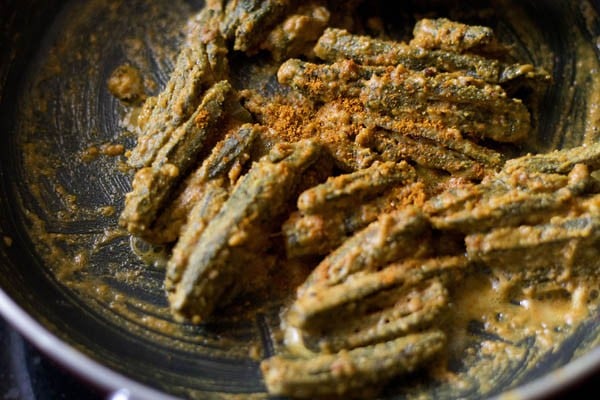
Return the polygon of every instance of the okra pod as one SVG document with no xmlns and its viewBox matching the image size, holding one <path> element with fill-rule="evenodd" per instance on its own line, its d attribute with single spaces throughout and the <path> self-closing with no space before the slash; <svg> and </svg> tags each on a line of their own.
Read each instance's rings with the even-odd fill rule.
<svg viewBox="0 0 600 400">
<path fill-rule="evenodd" d="M 527 64 L 523 65 L 519 64 L 514 65 L 502 63 L 498 60 L 484 57 L 476 54 L 462 54 L 452 51 L 424 48 L 400 42 L 381 40 L 366 36 L 354 35 L 343 29 L 328 28 L 319 39 L 314 50 L 316 55 L 325 61 L 334 62 L 346 59 L 351 59 L 360 64 L 376 66 L 395 66 L 400 65 L 413 70 L 423 70 L 430 68 L 445 72 L 454 72 L 461 71 L 466 75 L 496 84 L 508 84 L 518 79 L 531 79 L 537 82 L 550 82 L 550 76 L 542 69 L 535 68 Z"/>
<path fill-rule="evenodd" d="M 420 201 L 425 195 L 420 184 L 416 183 L 401 187 L 394 187 L 375 198 L 360 204 L 352 204 L 345 208 L 330 210 L 326 213 L 309 214 L 293 213 L 283 225 L 282 230 L 285 239 L 286 253 L 289 258 L 300 257 L 310 255 L 325 255 L 340 245 L 352 235 L 377 219 L 379 215 L 387 213 L 406 205 Z"/>
<path fill-rule="evenodd" d="M 141 169 L 135 174 L 132 191 L 126 195 L 125 208 L 121 216 L 121 223 L 132 233 L 142 235 L 150 229 L 158 214 L 175 190 L 178 184 L 186 175 L 191 167 L 197 162 L 197 158 L 206 140 L 217 128 L 222 116 L 225 102 L 231 98 L 233 90 L 227 81 L 221 81 L 207 91 L 201 103 L 188 122 L 178 128 L 160 150 L 157 154 L 152 165 Z"/>
<path fill-rule="evenodd" d="M 174 283 L 174 289 L 168 295 L 173 313 L 180 319 L 188 319 L 196 323 L 207 318 L 225 293 L 243 273 L 249 254 L 255 257 L 259 247 L 265 245 L 272 222 L 286 210 L 288 201 L 304 170 L 318 158 L 320 147 L 312 141 L 302 141 L 292 144 L 279 144 L 265 157 L 253 165 L 248 173 L 242 177 L 219 212 L 208 224 L 191 254 L 180 281 Z"/>
<path fill-rule="evenodd" d="M 441 350 L 445 342 L 445 336 L 441 331 L 433 330 L 421 333 L 409 335 L 386 342 L 347 351 L 343 350 L 335 354 L 318 354 L 311 358 L 297 358 L 279 355 L 269 358 L 261 363 L 261 368 L 266 385 L 270 394 L 307 398 L 314 398 L 319 396 L 348 394 L 371 384 L 381 384 L 398 375 L 411 372 L 421 366 Z"/>
<path fill-rule="evenodd" d="M 481 133 L 486 137 L 499 142 L 516 142 L 525 139 L 531 130 L 529 111 L 521 100 L 507 97 L 506 93 L 500 86 L 487 83 L 481 80 L 454 73 L 440 73 L 430 76 L 425 72 L 410 71 L 399 65 L 393 71 L 379 75 L 372 75 L 361 89 L 361 99 L 368 109 L 377 112 L 382 112 L 394 115 L 395 110 L 416 107 L 433 102 L 442 102 L 455 103 L 461 108 L 474 114 L 481 111 L 492 119 L 487 123 L 492 129 Z"/>
<path fill-rule="evenodd" d="M 340 315 L 330 319 L 331 324 L 323 327 L 316 331 L 305 332 L 303 340 L 306 347 L 318 351 L 329 353 L 335 352 L 345 349 L 351 349 L 383 342 L 417 331 L 431 324 L 434 319 L 448 303 L 448 297 L 446 289 L 436 278 L 431 280 L 416 284 L 410 287 L 388 290 L 378 294 L 381 297 L 387 297 L 386 300 L 391 303 L 387 307 L 372 311 L 366 314 L 359 309 L 357 313 L 345 318 Z M 371 299 L 365 299 L 367 303 Z"/>
<path fill-rule="evenodd" d="M 410 43 L 411 46 L 427 49 L 439 49 L 459 53 L 483 51 L 486 52 L 497 50 L 498 46 L 493 30 L 489 27 L 474 25 L 468 25 L 450 20 L 446 18 L 439 18 L 433 19 L 423 18 L 416 23 L 413 32 L 413 38 Z"/>
<path fill-rule="evenodd" d="M 542 154 L 527 155 L 507 161 L 504 169 L 509 173 L 514 170 L 522 169 L 528 172 L 551 173 L 556 173 L 563 174 L 568 173 L 578 164 L 583 164 L 587 166 L 592 170 L 600 169 L 600 142 L 597 142 L 566 149 L 558 150 Z"/>
<path fill-rule="evenodd" d="M 494 270 L 504 274 L 519 274 L 526 285 L 551 281 L 560 284 L 562 280 L 580 276 L 597 276 L 600 265 L 600 217 L 592 213 L 586 213 L 572 217 L 556 217 L 549 222 L 536 225 L 525 225 L 509 228 L 498 228 L 486 233 L 479 233 L 468 235 L 465 240 L 468 256 L 475 261 L 483 262 Z"/>
<path fill-rule="evenodd" d="M 437 143 L 422 137 L 418 137 L 413 138 L 408 135 L 389 131 L 377 130 L 367 137 L 363 136 L 361 143 L 375 151 L 383 161 L 395 161 L 408 160 L 425 167 L 438 169 L 471 179 L 482 179 L 486 172 L 486 166 L 478 162 L 473 160 L 462 154 L 443 147 Z"/>
<path fill-rule="evenodd" d="M 502 65 L 499 61 L 472 54 L 462 54 L 441 50 L 430 50 L 408 45 L 404 43 L 377 39 L 366 36 L 354 35 L 343 29 L 327 28 L 315 46 L 315 54 L 324 61 L 334 62 L 349 58 L 360 64 L 376 66 L 393 66 L 400 65 L 413 70 L 422 70 L 433 67 L 440 71 L 452 72 L 463 71 L 467 75 L 493 83 L 498 83 L 502 69 Z"/>
<path fill-rule="evenodd" d="M 417 257 L 426 252 L 428 248 L 427 244 L 430 233 L 430 226 L 426 217 L 414 207 L 407 207 L 400 210 L 381 215 L 379 219 L 354 235 L 326 257 L 309 276 L 305 282 L 298 290 L 298 296 L 305 296 L 314 293 L 317 297 L 320 288 L 335 285 L 347 279 L 356 272 L 372 271 L 389 263 L 407 257 Z"/>
<path fill-rule="evenodd" d="M 318 291 L 312 290 L 302 295 L 298 296 L 285 315 L 287 324 L 303 329 L 317 331 L 324 326 L 336 324 L 335 319 L 339 317 L 343 319 L 352 315 L 357 317 L 367 313 L 374 306 L 373 302 L 367 304 L 367 299 L 375 297 L 379 293 L 388 291 L 395 288 L 403 288 L 410 287 L 433 277 L 445 275 L 457 277 L 461 271 L 468 265 L 468 260 L 463 256 L 448 256 L 428 259 L 411 259 L 390 264 L 379 270 L 363 273 L 333 286 L 321 286 Z M 396 297 L 386 294 L 384 301 L 396 302 Z"/>
<path fill-rule="evenodd" d="M 358 203 L 369 196 L 373 197 L 394 185 L 405 185 L 415 181 L 416 174 L 413 168 L 405 162 L 376 162 L 369 167 L 352 173 L 339 175 L 335 177 L 330 177 L 326 182 L 304 191 L 298 198 L 297 205 L 300 212 L 311 213 L 322 211 L 326 209 L 335 209 Z"/>
<path fill-rule="evenodd" d="M 250 149 L 256 137 L 262 130 L 261 126 L 246 124 L 239 128 L 235 128 L 225 135 L 223 139 L 215 145 L 210 154 L 203 162 L 199 168 L 188 176 L 182 184 L 174 198 L 159 215 L 156 221 L 144 235 L 145 239 L 153 243 L 162 244 L 175 242 L 180 234 L 181 228 L 186 222 L 190 211 L 194 206 L 205 194 L 204 186 L 211 180 L 220 179 L 224 188 L 229 188 L 232 183 L 228 176 L 233 169 L 241 169 L 249 158 Z"/>
<path fill-rule="evenodd" d="M 203 94 L 215 81 L 204 44 L 194 41 L 193 45 L 185 46 L 179 53 L 175 67 L 165 88 L 156 99 L 151 101 L 155 103 L 136 145 L 132 150 L 127 161 L 130 166 L 134 168 L 150 167 L 160 150 L 182 126 L 193 124 L 197 109 Z"/>
</svg>

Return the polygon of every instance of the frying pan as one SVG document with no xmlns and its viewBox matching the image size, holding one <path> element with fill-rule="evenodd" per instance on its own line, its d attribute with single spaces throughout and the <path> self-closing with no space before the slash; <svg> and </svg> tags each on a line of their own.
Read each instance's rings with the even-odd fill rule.
<svg viewBox="0 0 600 400">
<path fill-rule="evenodd" d="M 244 304 L 244 308 L 255 308 L 253 313 L 224 312 L 200 327 L 174 323 L 170 318 L 162 286 L 164 271 L 159 262 L 148 266 L 131 250 L 138 245 L 116 228 L 124 196 L 130 187 L 131 172 L 121 169 L 123 155 L 112 156 L 108 144 L 120 144 L 129 149 L 136 142 L 121 123 L 127 117 L 125 108 L 106 91 L 106 80 L 115 67 L 127 62 L 141 69 L 151 92 L 156 93 L 168 79 L 186 17 L 202 7 L 202 1 L 88 1 L 7 1 L 0 5 L 0 133 L 0 313 L 39 348 L 95 386 L 133 399 L 202 398 L 266 398 L 258 367 L 260 359 L 273 351 L 270 335 L 278 322 L 278 304 Z M 600 1 L 529 1 L 522 2 L 496 1 L 489 7 L 482 2 L 406 1 L 396 7 L 412 7 L 423 15 L 451 15 L 459 8 L 467 19 L 493 26 L 502 37 L 511 41 L 525 60 L 550 67 L 555 83 L 540 101 L 541 118 L 536 123 L 536 134 L 529 146 L 544 150 L 600 138 L 599 129 L 585 112 L 587 93 L 594 71 L 577 72 L 582 54 L 599 59 Z M 485 386 L 475 384 L 464 390 L 418 384 L 418 391 L 440 398 L 485 398 L 510 393 L 519 398 L 540 398 L 600 368 L 600 314 L 594 314 L 572 333 L 555 349 L 534 359 L 527 356 L 533 341 L 519 344 L 525 355 L 509 366 L 503 366 Z M 403 34 L 410 25 L 408 14 L 382 2 L 386 22 Z M 235 63 L 239 82 L 252 83 L 251 70 Z M 402 382 L 385 390 L 384 398 L 403 398 Z M 160 249 L 137 249 L 144 255 L 160 261 Z M 526 23 L 514 25 L 515 18 Z"/>
</svg>

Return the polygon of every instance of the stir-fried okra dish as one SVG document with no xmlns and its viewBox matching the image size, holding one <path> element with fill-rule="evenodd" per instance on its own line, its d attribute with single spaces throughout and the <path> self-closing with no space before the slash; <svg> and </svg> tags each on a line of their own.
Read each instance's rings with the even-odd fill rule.
<svg viewBox="0 0 600 400">
<path fill-rule="evenodd" d="M 269 284 L 271 274 L 301 263 L 311 270 L 281 305 L 282 350 L 260 363 L 268 393 L 296 397 L 337 395 L 380 387 L 393 378 L 426 367 L 446 345 L 449 333 L 440 318 L 451 300 L 452 288 L 475 271 L 485 270 L 493 278 L 509 283 L 510 291 L 532 295 L 558 290 L 572 296 L 584 282 L 597 277 L 600 257 L 600 183 L 595 172 L 600 166 L 600 142 L 541 154 L 518 154 L 519 145 L 535 132 L 536 111 L 533 99 L 553 84 L 551 75 L 542 68 L 515 60 L 507 43 L 501 43 L 492 29 L 443 18 L 421 18 L 414 27 L 412 38 L 402 41 L 366 32 L 353 18 L 360 1 L 317 0 L 306 3 L 289 0 L 211 0 L 191 22 L 168 84 L 158 95 L 143 100 L 137 120 L 137 142 L 127 155 L 134 177 L 119 221 L 132 235 L 170 250 L 164 285 L 174 319 L 200 325 L 240 296 Z M 255 78 L 240 79 L 232 73 L 233 64 L 261 64 Z"/>
</svg>

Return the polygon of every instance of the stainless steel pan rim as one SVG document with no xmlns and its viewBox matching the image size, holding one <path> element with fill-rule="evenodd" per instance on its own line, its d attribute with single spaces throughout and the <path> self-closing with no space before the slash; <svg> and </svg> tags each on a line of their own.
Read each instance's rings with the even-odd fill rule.
<svg viewBox="0 0 600 400">
<path fill-rule="evenodd" d="M 104 366 L 85 355 L 58 338 L 28 314 L 2 290 L 0 290 L 0 314 L 28 340 L 41 351 L 76 375 L 100 389 L 109 393 L 108 397 L 112 399 L 146 400 L 173 400 L 178 398 L 166 394 L 136 382 Z"/>
</svg>

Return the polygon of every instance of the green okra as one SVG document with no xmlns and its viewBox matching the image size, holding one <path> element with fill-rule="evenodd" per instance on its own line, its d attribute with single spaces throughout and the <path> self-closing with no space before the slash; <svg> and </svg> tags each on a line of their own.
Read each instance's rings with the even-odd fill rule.
<svg viewBox="0 0 600 400">
<path fill-rule="evenodd" d="M 476 25 L 468 25 L 445 18 L 437 18 L 435 19 L 423 18 L 416 23 L 413 32 L 413 38 L 410 43 L 411 46 L 416 46 L 427 49 L 439 49 L 459 53 L 483 51 L 493 51 L 497 50 L 498 46 L 493 30 L 488 27 Z"/>
<path fill-rule="evenodd" d="M 504 168 L 495 174 L 489 176 L 477 185 L 465 185 L 443 193 L 431 199 L 425 204 L 423 211 L 429 215 L 434 226 L 439 229 L 459 231 L 469 233 L 491 229 L 495 227 L 514 226 L 524 223 L 537 223 L 549 216 L 556 215 L 569 208 L 576 199 L 583 194 L 598 190 L 598 185 L 593 185 L 595 181 L 585 163 L 571 164 L 572 159 L 559 157 L 573 153 L 567 151 L 554 153 L 555 158 L 549 158 L 557 163 L 553 166 L 540 165 L 538 160 L 532 162 L 530 156 L 512 160 L 506 164 Z M 563 172 L 569 175 L 535 171 L 536 168 Z M 578 158 L 579 161 L 586 160 L 593 165 L 589 158 Z"/>
<path fill-rule="evenodd" d="M 486 166 L 458 152 L 442 147 L 437 143 L 422 137 L 415 137 L 390 131 L 376 130 L 368 139 L 362 143 L 376 152 L 382 160 L 388 161 L 394 161 L 409 160 L 422 166 L 446 171 L 464 177 L 474 179 L 482 179 L 486 172 Z"/>
<path fill-rule="evenodd" d="M 408 123 L 399 119 L 368 112 L 362 115 L 356 117 L 366 125 L 372 127 L 379 127 L 387 130 L 414 137 L 421 137 L 432 141 L 443 147 L 454 151 L 482 164 L 488 169 L 495 169 L 502 165 L 504 161 L 502 155 L 496 151 L 478 144 L 466 138 L 464 138 L 460 131 L 452 127 L 448 127 L 438 126 L 426 123 L 416 122 L 412 122 Z"/>
<path fill-rule="evenodd" d="M 547 82 L 551 79 L 545 70 L 533 68 L 529 65 L 516 65 L 506 64 L 494 59 L 488 58 L 475 54 L 462 54 L 451 51 L 424 48 L 417 46 L 411 46 L 405 43 L 377 39 L 366 36 L 354 35 L 343 29 L 327 28 L 314 48 L 315 54 L 320 58 L 329 62 L 334 62 L 346 59 L 351 59 L 360 64 L 376 66 L 395 66 L 400 65 L 413 70 L 424 70 L 428 68 L 434 68 L 439 71 L 448 72 L 462 71 L 466 75 L 483 80 L 490 83 L 509 83 L 514 80 L 524 78 Z"/>
<path fill-rule="evenodd" d="M 185 225 L 180 226 L 177 230 L 178 239 L 176 244 L 173 248 L 171 256 L 167 264 L 165 287 L 166 291 L 172 291 L 180 280 L 187 266 L 190 257 L 197 245 L 204 231 L 210 222 L 219 212 L 225 203 L 229 195 L 226 185 L 222 179 L 214 179 L 205 183 L 202 191 L 197 200 L 187 215 Z"/>
<path fill-rule="evenodd" d="M 440 71 L 452 72 L 463 71 L 468 75 L 493 83 L 498 83 L 502 67 L 499 61 L 472 54 L 462 54 L 441 50 L 430 50 L 408 45 L 404 43 L 377 39 L 366 36 L 354 35 L 343 29 L 327 28 L 315 46 L 315 52 L 317 56 L 325 61 L 334 62 L 345 59 L 351 59 L 360 64 L 376 66 L 392 66 L 401 65 L 413 70 L 422 70 L 433 67 Z"/>
<path fill-rule="evenodd" d="M 321 262 L 298 290 L 298 296 L 313 295 L 318 296 L 319 290 L 325 286 L 332 286 L 344 281 L 357 272 L 371 271 L 394 261 L 408 257 L 417 257 L 428 250 L 427 245 L 430 233 L 430 226 L 428 220 L 420 211 L 413 207 L 407 207 L 400 210 L 381 215 L 377 220 L 348 239 Z"/>
<path fill-rule="evenodd" d="M 270 32 L 265 41 L 261 44 L 261 48 L 270 51 L 275 61 L 282 61 L 294 57 L 310 54 L 313 46 L 316 41 L 330 21 L 331 14 L 330 10 L 323 5 L 318 3 L 310 3 L 301 5 L 283 20 Z"/>
<path fill-rule="evenodd" d="M 208 60 L 215 81 L 227 79 L 229 74 L 228 51 L 227 45 L 225 39 L 220 31 L 220 24 L 224 14 L 224 0 L 209 0 L 193 21 L 194 25 L 191 33 L 192 37 L 190 41 L 198 40 L 205 45 Z"/>
<path fill-rule="evenodd" d="M 468 265 L 468 260 L 463 256 L 448 256 L 428 259 L 418 259 L 414 258 L 390 264 L 379 270 L 362 273 L 335 285 L 328 285 L 320 287 L 316 290 L 312 290 L 299 294 L 285 315 L 286 323 L 292 326 L 317 332 L 321 327 L 332 324 L 339 318 L 344 319 L 351 315 L 360 316 L 368 312 L 374 305 L 372 300 L 369 304 L 367 299 L 376 298 L 377 294 L 397 288 L 405 289 L 436 276 L 451 276 L 458 277 L 460 271 Z M 395 296 L 385 294 L 383 298 L 393 304 L 396 300 Z"/>
<path fill-rule="evenodd" d="M 393 121 L 395 125 L 401 126 L 409 121 L 422 125 L 419 129 L 437 130 L 441 132 L 449 130 L 457 131 L 467 138 L 479 141 L 486 138 L 499 137 L 504 137 L 514 123 L 509 121 L 496 118 L 492 110 L 484 110 L 468 105 L 442 101 L 426 102 L 404 107 L 386 107 L 379 116 L 380 119 L 388 119 Z M 496 153 L 493 151 L 488 149 L 488 153 Z"/>
<path fill-rule="evenodd" d="M 226 39 L 234 41 L 234 49 L 240 51 L 246 52 L 256 50 L 260 43 L 265 39 L 269 32 L 297 3 L 293 0 L 266 0 L 262 1 L 254 0 L 233 0 L 228 3 L 224 15 L 223 20 L 220 26 L 222 34 Z"/>
<path fill-rule="evenodd" d="M 289 59 L 279 67 L 277 75 L 279 83 L 293 88 L 313 99 L 321 101 L 330 101 L 342 97 L 356 97 L 360 94 L 361 88 L 365 85 L 364 81 L 369 79 L 373 74 L 385 72 L 385 67 L 360 66 L 350 59 L 331 64 L 316 64 L 296 59 Z"/>
<path fill-rule="evenodd" d="M 292 59 L 282 64 L 278 72 L 279 83 L 289 86 L 314 100 L 326 102 L 346 97 L 355 98 L 359 97 L 367 109 L 377 114 L 385 114 L 398 118 L 409 117 L 418 121 L 431 122 L 450 128 L 455 128 L 478 138 L 488 138 L 501 142 L 515 142 L 525 139 L 531 130 L 530 115 L 525 105 L 519 99 L 509 98 L 501 86 L 492 84 L 458 73 L 439 73 L 427 71 L 412 71 L 401 66 L 395 67 L 378 67 L 358 65 L 349 59 L 327 65 L 311 63 Z"/>
<path fill-rule="evenodd" d="M 600 142 L 581 145 L 567 149 L 557 150 L 542 154 L 527 155 L 507 161 L 504 169 L 508 172 L 518 169 L 522 169 L 528 172 L 553 173 L 563 174 L 568 173 L 578 164 L 583 164 L 594 170 L 600 169 Z"/>
<path fill-rule="evenodd" d="M 322 213 L 312 214 L 293 213 L 283 225 L 282 230 L 284 236 L 287 256 L 291 258 L 313 255 L 325 255 L 336 248 L 356 232 L 364 228 L 369 224 L 377 219 L 379 215 L 400 207 L 402 200 L 411 190 L 412 184 L 405 187 L 395 187 L 374 198 L 359 204 L 350 204 L 346 207 Z"/>
<path fill-rule="evenodd" d="M 381 297 L 386 297 L 386 301 L 394 303 L 368 313 L 362 313 L 361 311 L 346 318 L 335 317 L 330 320 L 330 324 L 322 327 L 316 331 L 304 331 L 303 341 L 306 347 L 318 351 L 329 353 L 380 343 L 414 332 L 429 326 L 442 309 L 447 306 L 448 298 L 446 289 L 436 278 L 415 284 L 409 287 L 383 291 L 377 295 Z"/>
<path fill-rule="evenodd" d="M 235 32 L 242 18 L 243 18 L 260 2 L 256 0 L 228 0 L 220 26 L 220 30 L 224 38 L 231 41 L 234 38 Z"/>
<path fill-rule="evenodd" d="M 325 182 L 305 191 L 298 197 L 297 206 L 300 211 L 306 213 L 312 213 L 329 209 L 334 209 L 361 202 L 364 198 L 377 195 L 393 185 L 405 185 L 416 180 L 416 174 L 413 168 L 405 162 L 375 162 L 370 167 L 347 174 L 331 177 Z"/>
<path fill-rule="evenodd" d="M 279 144 L 265 157 L 253 165 L 247 174 L 242 177 L 217 215 L 208 223 L 189 258 L 181 279 L 168 295 L 172 311 L 177 318 L 199 322 L 209 316 L 224 294 L 243 273 L 248 254 L 256 254 L 268 239 L 265 230 L 274 229 L 271 225 L 286 210 L 288 201 L 304 170 L 318 158 L 320 148 L 316 143 L 307 140 L 291 144 Z"/>
<path fill-rule="evenodd" d="M 465 76 L 459 73 L 440 73 L 430 76 L 425 72 L 417 72 L 408 70 L 401 66 L 388 73 L 377 75 L 373 75 L 361 89 L 361 99 L 368 109 L 377 112 L 389 113 L 393 116 L 396 109 L 415 107 L 433 102 L 443 102 L 454 103 L 468 112 L 475 114 L 481 111 L 491 118 L 487 125 L 490 129 L 480 132 L 483 136 L 499 142 L 516 142 L 525 139 L 531 131 L 530 116 L 528 109 L 521 100 L 508 97 L 506 93 L 500 86 L 487 83 L 481 80 Z"/>
<path fill-rule="evenodd" d="M 504 274 L 521 274 L 526 284 L 547 282 L 548 281 L 560 284 L 560 280 L 580 276 L 597 276 L 600 265 L 600 218 L 596 214 L 588 212 L 580 215 L 556 217 L 549 222 L 536 225 L 524 225 L 516 227 L 494 229 L 487 233 L 477 233 L 466 236 L 465 241 L 469 258 L 484 263 L 491 268 Z M 596 196 L 596 205 L 600 196 Z"/>
<path fill-rule="evenodd" d="M 221 81 L 207 91 L 201 103 L 187 122 L 176 130 L 158 152 L 151 166 L 140 169 L 135 174 L 132 191 L 126 195 L 125 208 L 121 216 L 120 221 L 131 233 L 143 235 L 148 231 L 158 215 L 175 190 L 178 184 L 185 176 L 193 165 L 197 163 L 197 158 L 207 138 L 215 132 L 222 117 L 225 102 L 232 99 L 233 90 L 227 81 Z"/>
<path fill-rule="evenodd" d="M 193 41 L 189 46 L 184 46 L 178 56 L 174 70 L 165 88 L 156 98 L 152 98 L 151 102 L 156 104 L 152 107 L 148 120 L 143 128 L 136 145 L 132 150 L 127 161 L 130 166 L 136 168 L 148 167 L 152 165 L 160 150 L 181 127 L 187 125 L 193 125 L 198 106 L 202 100 L 203 93 L 215 82 L 207 54 L 205 45 L 197 41 Z"/>
<path fill-rule="evenodd" d="M 466 233 L 483 231 L 502 226 L 513 226 L 532 221 L 538 221 L 549 214 L 558 212 L 567 207 L 576 195 L 566 187 L 553 193 L 539 193 L 535 194 L 514 190 L 481 199 L 472 204 L 472 208 L 463 209 L 449 214 L 430 218 L 432 223 L 437 229 L 458 231 Z"/>
<path fill-rule="evenodd" d="M 239 128 L 233 130 L 226 134 L 222 140 L 215 145 L 210 154 L 202 163 L 200 167 L 189 175 L 182 184 L 174 198 L 165 207 L 149 230 L 144 233 L 145 239 L 152 243 L 162 244 L 175 242 L 180 233 L 181 228 L 186 222 L 190 211 L 204 194 L 204 187 L 210 180 L 220 179 L 226 189 L 230 186 L 228 175 L 234 167 L 242 167 L 249 158 L 252 144 L 263 128 L 257 125 L 245 124 Z"/>
<path fill-rule="evenodd" d="M 379 160 L 377 153 L 370 149 L 349 140 L 340 140 L 329 133 L 328 134 L 319 136 L 319 140 L 327 154 L 331 157 L 336 167 L 345 172 L 349 173 L 367 168 L 375 162 Z"/>
<path fill-rule="evenodd" d="M 280 355 L 269 358 L 261 363 L 261 368 L 267 388 L 270 394 L 307 398 L 330 395 L 343 395 L 372 384 L 381 384 L 398 375 L 411 372 L 424 364 L 442 349 L 445 342 L 445 336 L 441 331 L 432 330 L 421 333 L 409 335 L 386 342 L 331 354 L 317 354 L 311 358 L 298 358 Z"/>
</svg>

